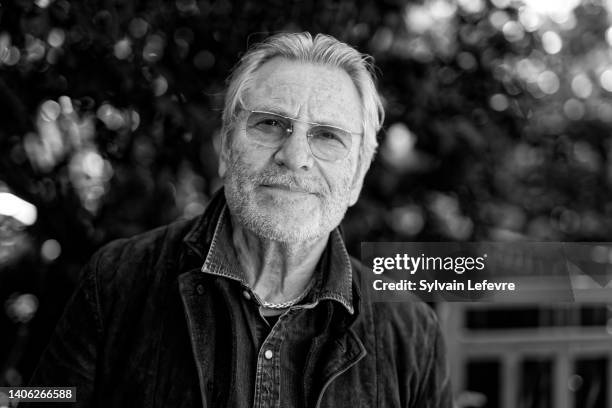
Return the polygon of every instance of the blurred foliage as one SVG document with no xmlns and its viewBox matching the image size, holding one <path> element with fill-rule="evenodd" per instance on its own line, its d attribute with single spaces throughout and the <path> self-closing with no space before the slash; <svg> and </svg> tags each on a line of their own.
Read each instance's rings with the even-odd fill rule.
<svg viewBox="0 0 612 408">
<path fill-rule="evenodd" d="M 609 240 L 612 234 L 612 142 L 608 136 L 612 123 L 612 32 L 610 25 L 611 2 L 591 0 L 447 0 L 271 1 L 225 0 L 127 1 L 14 0 L 0 2 L 0 190 L 33 205 L 37 214 L 16 207 L 14 198 L 0 202 L 0 297 L 6 312 L 0 316 L 0 350 L 0 383 L 19 384 L 32 369 L 84 261 L 103 243 L 201 212 L 218 185 L 216 151 L 225 78 L 247 46 L 277 31 L 327 32 L 375 57 L 387 113 L 378 156 L 368 176 L 360 202 L 348 212 L 345 224 L 349 246 L 356 255 L 361 241 L 442 240 Z M 24 327 L 41 334 L 23 351 Z"/>
</svg>

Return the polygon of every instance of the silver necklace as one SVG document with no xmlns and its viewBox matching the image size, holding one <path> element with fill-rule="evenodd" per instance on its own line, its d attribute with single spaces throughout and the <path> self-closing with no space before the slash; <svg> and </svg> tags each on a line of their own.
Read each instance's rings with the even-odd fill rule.
<svg viewBox="0 0 612 408">
<path fill-rule="evenodd" d="M 264 301 L 266 300 L 261 300 L 262 307 L 269 309 L 284 309 L 292 306 L 296 304 L 302 300 L 308 293 L 312 287 L 314 283 L 314 279 L 311 279 L 311 281 L 303 292 L 295 298 L 284 302 L 279 303 L 275 303 Z"/>
</svg>

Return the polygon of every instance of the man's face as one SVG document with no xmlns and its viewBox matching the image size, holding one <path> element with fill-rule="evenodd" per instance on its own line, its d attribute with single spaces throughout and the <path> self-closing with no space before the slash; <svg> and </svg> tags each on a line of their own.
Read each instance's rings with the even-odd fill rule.
<svg viewBox="0 0 612 408">
<path fill-rule="evenodd" d="M 228 142 L 223 144 L 221 158 L 226 195 L 231 214 L 244 227 L 265 238 L 285 242 L 309 241 L 326 235 L 339 224 L 349 206 L 356 202 L 362 183 L 362 177 L 357 177 L 357 164 L 362 135 L 353 133 L 350 151 L 346 157 L 336 161 L 324 161 L 313 156 L 307 138 L 308 122 L 337 126 L 356 133 L 361 133 L 362 114 L 357 90 L 347 73 L 337 68 L 276 58 L 264 64 L 257 72 L 243 98 L 245 109 L 271 112 L 300 120 L 293 123 L 293 131 L 281 147 L 275 148 L 263 146 L 248 138 L 246 126 L 248 112 L 241 113 Z"/>
</svg>

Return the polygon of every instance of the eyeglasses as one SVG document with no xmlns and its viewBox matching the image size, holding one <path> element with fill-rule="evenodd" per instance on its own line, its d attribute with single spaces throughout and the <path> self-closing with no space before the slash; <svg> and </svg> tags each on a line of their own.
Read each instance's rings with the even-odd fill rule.
<svg viewBox="0 0 612 408">
<path fill-rule="evenodd" d="M 293 132 L 295 122 L 303 123 L 311 125 L 307 132 L 307 139 L 312 153 L 316 158 L 327 161 L 335 161 L 340 160 L 346 157 L 351 149 L 352 141 L 352 135 L 357 134 L 335 126 L 325 125 L 299 120 L 274 113 L 263 111 L 256 111 L 246 110 L 249 114 L 246 124 L 246 134 L 249 139 L 258 144 L 268 147 L 277 148 L 283 145 L 286 140 Z"/>
</svg>

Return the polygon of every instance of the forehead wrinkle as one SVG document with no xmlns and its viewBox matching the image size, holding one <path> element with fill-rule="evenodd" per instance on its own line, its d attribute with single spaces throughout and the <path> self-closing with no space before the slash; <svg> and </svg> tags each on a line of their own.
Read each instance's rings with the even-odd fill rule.
<svg viewBox="0 0 612 408">
<path fill-rule="evenodd" d="M 291 117 L 295 117 L 299 109 L 294 93 L 288 86 L 277 85 L 266 83 L 259 84 L 248 92 L 246 98 L 249 109 L 256 110 L 267 110 L 285 115 Z"/>
<path fill-rule="evenodd" d="M 280 59 L 267 62 L 256 72 L 251 88 L 247 91 L 248 109 L 265 110 L 261 107 L 274 108 L 274 112 L 305 121 L 337 126 L 356 132 L 354 122 L 359 123 L 361 129 L 361 108 L 360 99 L 356 88 L 347 73 L 338 68 L 321 65 L 299 63 Z"/>
<path fill-rule="evenodd" d="M 312 121 L 318 123 L 338 126 L 344 128 L 349 129 L 352 122 L 351 118 L 353 115 L 348 106 L 350 106 L 350 102 L 342 103 L 342 100 L 335 99 L 334 96 L 326 92 L 322 92 L 318 93 L 313 91 L 309 99 L 309 103 L 304 106 L 305 116 L 312 119 Z M 329 109 L 330 106 L 334 108 Z"/>
</svg>

